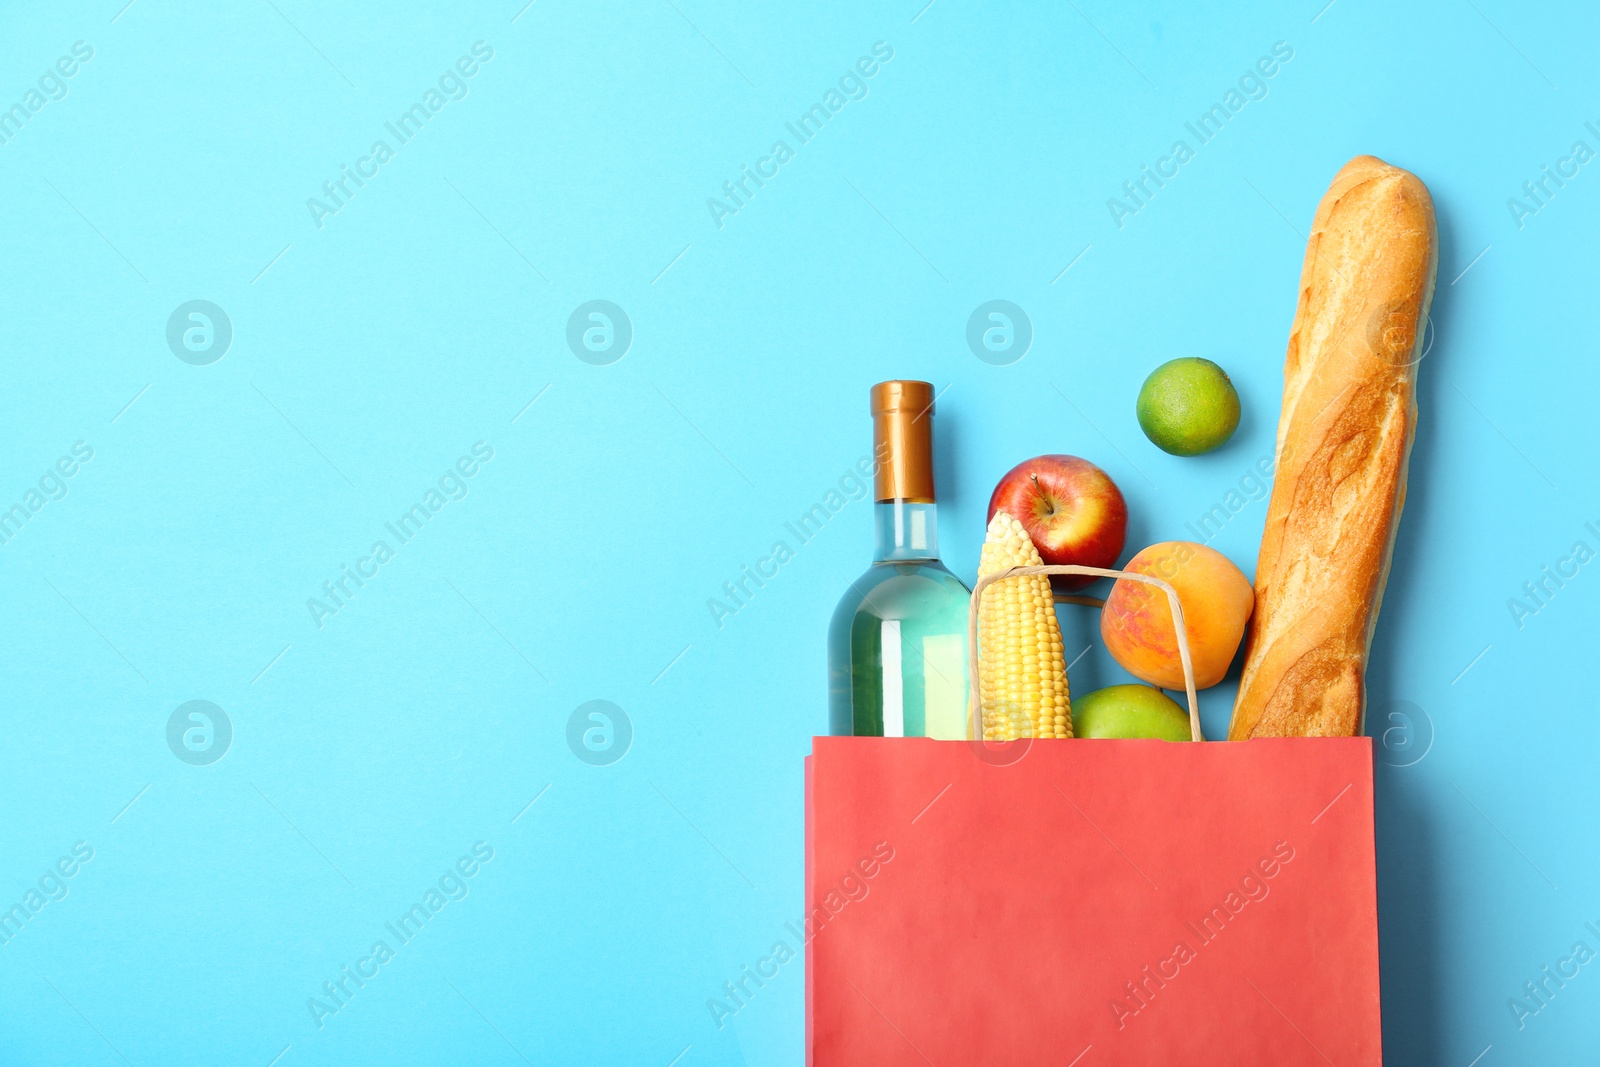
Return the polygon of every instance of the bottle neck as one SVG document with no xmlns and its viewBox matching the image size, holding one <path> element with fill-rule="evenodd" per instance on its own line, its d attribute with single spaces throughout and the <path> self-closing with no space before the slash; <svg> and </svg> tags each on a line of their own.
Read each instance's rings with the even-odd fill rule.
<svg viewBox="0 0 1600 1067">
<path fill-rule="evenodd" d="M 874 562 L 925 561 L 938 559 L 937 519 L 936 505 L 931 502 L 912 502 L 903 500 L 877 501 L 874 511 Z"/>
<path fill-rule="evenodd" d="M 932 420 L 936 396 L 930 383 L 920 381 L 894 380 L 876 384 L 871 391 L 871 411 L 873 416 L 875 469 L 874 486 L 875 562 L 936 561 L 938 557 L 932 439 Z"/>
</svg>

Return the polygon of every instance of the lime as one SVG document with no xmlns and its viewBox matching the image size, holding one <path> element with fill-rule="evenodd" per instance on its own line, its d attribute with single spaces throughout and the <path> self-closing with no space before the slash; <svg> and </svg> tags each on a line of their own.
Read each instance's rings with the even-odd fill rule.
<svg viewBox="0 0 1600 1067">
<path fill-rule="evenodd" d="M 1170 741 L 1188 741 L 1192 737 L 1187 712 L 1158 689 L 1145 685 L 1125 684 L 1099 689 L 1073 701 L 1071 707 L 1074 736 L 1078 738 L 1152 738 Z"/>
<path fill-rule="evenodd" d="M 1237 427 L 1240 417 L 1239 397 L 1226 372 L 1214 362 L 1196 356 L 1170 360 L 1154 370 L 1144 382 L 1137 400 L 1137 418 L 1144 433 L 1156 446 L 1171 454 L 1182 456 L 1198 455 L 1218 448 L 1229 439 Z"/>
</svg>

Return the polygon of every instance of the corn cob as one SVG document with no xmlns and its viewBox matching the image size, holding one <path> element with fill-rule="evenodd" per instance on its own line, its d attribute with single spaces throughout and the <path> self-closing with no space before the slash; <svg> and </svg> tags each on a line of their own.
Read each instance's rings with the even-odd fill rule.
<svg viewBox="0 0 1600 1067">
<path fill-rule="evenodd" d="M 984 740 L 1072 737 L 1069 689 L 1063 662 L 1063 647 L 1048 576 L 1030 575 L 1000 580 L 985 589 L 979 615 L 980 637 L 979 690 Z M 1041 566 L 1040 554 L 1019 522 L 1005 511 L 997 511 L 988 528 L 978 568 L 979 578 L 1016 566 Z"/>
</svg>

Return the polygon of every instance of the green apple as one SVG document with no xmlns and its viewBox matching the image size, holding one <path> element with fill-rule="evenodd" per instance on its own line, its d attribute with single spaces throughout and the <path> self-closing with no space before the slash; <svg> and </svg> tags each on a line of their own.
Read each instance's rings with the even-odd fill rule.
<svg viewBox="0 0 1600 1067">
<path fill-rule="evenodd" d="M 1123 684 L 1099 689 L 1071 702 L 1074 738 L 1151 738 L 1172 741 L 1190 741 L 1191 733 L 1188 715 L 1183 708 L 1155 687 L 1138 684 Z"/>
</svg>

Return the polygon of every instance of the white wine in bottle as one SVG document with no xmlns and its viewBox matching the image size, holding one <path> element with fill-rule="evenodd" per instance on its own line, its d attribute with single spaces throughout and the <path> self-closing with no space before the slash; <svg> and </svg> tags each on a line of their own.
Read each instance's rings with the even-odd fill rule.
<svg viewBox="0 0 1600 1067">
<path fill-rule="evenodd" d="M 951 740 L 967 738 L 967 619 L 970 590 L 939 561 L 932 452 L 933 387 L 921 381 L 891 381 L 875 384 L 870 393 L 875 442 L 874 516 L 875 544 L 873 563 L 849 588 L 834 611 L 828 636 L 831 735 L 928 737 Z"/>
</svg>

